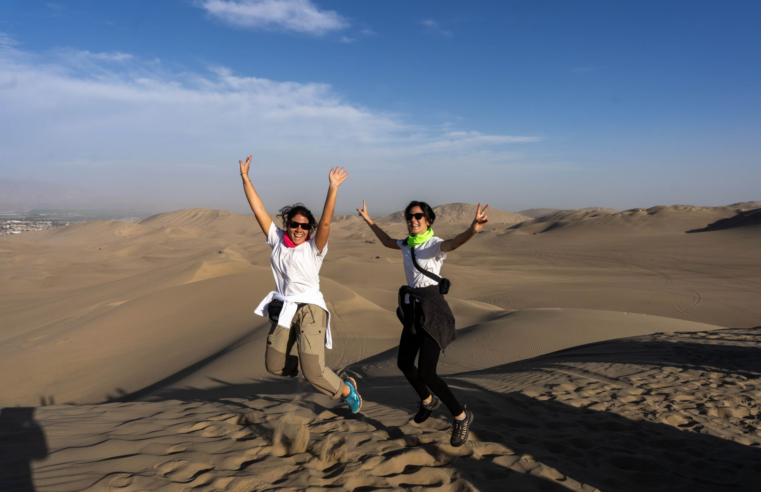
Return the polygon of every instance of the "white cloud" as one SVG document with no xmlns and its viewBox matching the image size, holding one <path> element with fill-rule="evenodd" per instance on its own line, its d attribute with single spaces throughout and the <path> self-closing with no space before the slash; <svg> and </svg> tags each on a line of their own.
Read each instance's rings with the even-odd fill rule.
<svg viewBox="0 0 761 492">
<path fill-rule="evenodd" d="M 454 169 L 466 162 L 486 164 L 514 163 L 518 155 L 506 147 L 538 141 L 534 136 L 490 135 L 472 131 L 458 131 L 450 126 L 430 127 L 415 124 L 396 114 L 371 109 L 346 100 L 328 84 L 276 81 L 238 74 L 225 67 L 213 67 L 203 73 L 167 71 L 162 65 L 125 54 L 63 50 L 44 57 L 10 48 L 0 51 L 0 81 L 15 81 L 0 93 L 3 116 L 0 120 L 0 174 L 12 179 L 30 179 L 42 176 L 80 184 L 93 183 L 99 179 L 118 184 L 113 194 L 141 192 L 155 197 L 190 194 L 224 196 L 213 183 L 224 181 L 228 187 L 239 157 L 253 153 L 272 170 L 285 167 L 297 175 L 307 176 L 338 163 L 366 171 L 353 179 L 358 184 L 367 179 L 366 186 L 382 186 L 376 173 L 385 168 L 388 181 L 394 173 L 412 166 L 441 170 Z M 192 193 L 189 184 L 177 185 L 189 176 L 202 176 Z M 186 203 L 182 206 L 198 206 L 205 201 Z M 400 194 L 406 185 L 396 187 Z"/>
<path fill-rule="evenodd" d="M 199 5 L 208 12 L 211 16 L 234 26 L 246 28 L 271 29 L 276 28 L 316 35 L 320 35 L 330 31 L 339 30 L 349 26 L 349 22 L 334 11 L 319 10 L 310 0 L 201 0 Z"/>
<path fill-rule="evenodd" d="M 59 49 L 54 52 L 59 56 L 65 58 L 67 58 L 70 63 L 77 62 L 125 62 L 133 59 L 133 55 L 120 52 L 95 52 L 66 49 Z"/>
<path fill-rule="evenodd" d="M 0 31 L 0 48 L 8 48 L 17 46 L 21 44 L 12 37 L 6 33 Z"/>
<path fill-rule="evenodd" d="M 449 132 L 443 135 L 444 142 L 456 142 L 460 143 L 464 142 L 473 143 L 487 143 L 498 144 L 521 143 L 526 143 L 537 142 L 541 140 L 541 137 L 531 136 L 514 136 L 492 135 L 485 135 L 479 132 L 471 131 L 469 132 L 461 131 Z"/>
<path fill-rule="evenodd" d="M 367 28 L 363 28 L 353 33 L 351 37 L 349 36 L 342 36 L 340 39 L 341 42 L 347 44 L 351 44 L 359 40 L 367 38 L 376 36 L 377 34 L 373 31 Z"/>
<path fill-rule="evenodd" d="M 450 30 L 444 28 L 440 22 L 432 19 L 426 19 L 420 22 L 421 25 L 425 26 L 426 30 L 430 33 L 448 37 L 453 36 L 454 33 Z"/>
<path fill-rule="evenodd" d="M 116 62 L 119 62 L 133 59 L 133 55 L 119 52 L 113 52 L 93 53 L 85 51 L 84 53 L 96 60 Z"/>
<path fill-rule="evenodd" d="M 46 3 L 46 5 L 50 11 L 51 11 L 54 16 L 60 16 L 64 9 L 63 6 L 57 3 Z"/>
<path fill-rule="evenodd" d="M 472 131 L 453 131 L 450 126 L 440 129 L 410 124 L 394 114 L 376 111 L 346 101 L 327 84 L 313 83 L 281 82 L 236 74 L 226 67 L 211 67 L 208 73 L 166 72 L 154 61 L 144 62 L 121 52 L 103 53 L 65 50 L 54 52 L 53 60 L 10 49 L 11 56 L 0 56 L 0 75 L 18 80 L 17 90 L 0 95 L 16 122 L 28 122 L 36 135 L 48 133 L 50 137 L 65 134 L 74 141 L 89 134 L 113 132 L 122 134 L 133 132 L 148 140 L 161 133 L 155 144 L 162 142 L 170 146 L 192 135 L 205 134 L 210 141 L 244 139 L 255 133 L 265 142 L 281 142 L 298 147 L 318 143 L 327 147 L 342 142 L 355 146 L 371 144 L 389 144 L 397 149 L 420 149 L 429 152 L 436 149 L 535 142 L 540 138 L 532 136 L 487 135 Z M 97 139 L 83 147 L 96 145 Z M 83 133 L 73 133 L 76 127 Z"/>
</svg>

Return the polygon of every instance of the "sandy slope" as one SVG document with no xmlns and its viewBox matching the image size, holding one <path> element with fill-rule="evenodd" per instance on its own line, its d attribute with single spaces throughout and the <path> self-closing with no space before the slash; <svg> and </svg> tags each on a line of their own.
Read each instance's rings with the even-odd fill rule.
<svg viewBox="0 0 761 492">
<path fill-rule="evenodd" d="M 534 208 L 532 209 L 527 209 L 516 212 L 516 213 L 533 219 L 541 217 L 548 214 L 558 212 L 563 209 L 547 208 Z"/>
<path fill-rule="evenodd" d="M 26 456 L 45 459 L 32 467 L 36 490 L 296 490 L 313 489 L 364 490 L 410 488 L 450 490 L 528 490 L 717 491 L 754 490 L 761 467 L 761 427 L 757 419 L 761 394 L 758 330 L 735 329 L 648 335 L 592 345 L 448 378 L 453 388 L 465 398 L 478 417 L 468 446 L 453 448 L 447 444 L 449 421 L 441 411 L 421 426 L 408 422 L 413 399 L 398 376 L 363 378 L 359 383 L 368 401 L 361 416 L 352 416 L 347 409 L 305 388 L 298 380 L 245 385 L 251 397 L 225 397 L 213 392 L 178 390 L 154 401 L 2 410 L 2 431 L 22 438 L 11 423 L 29 423 L 23 455 L 14 455 L 23 466 Z M 18 450 L 4 443 L 2 451 Z"/>
<path fill-rule="evenodd" d="M 32 478 L 37 490 L 257 490 L 261 489 L 438 487 L 450 490 L 563 490 L 744 490 L 759 473 L 757 413 L 761 390 L 757 360 L 761 285 L 760 231 L 752 201 L 725 207 L 658 207 L 625 211 L 562 211 L 535 220 L 494 210 L 488 229 L 460 250 L 449 254 L 443 273 L 454 282 L 449 301 L 457 317 L 459 339 L 442 357 L 440 368 L 477 416 L 472 443 L 458 451 L 445 444 L 449 424 L 445 411 L 421 427 L 408 423 L 416 398 L 394 367 L 399 328 L 394 312 L 397 288 L 404 280 L 399 253 L 381 247 L 358 217 L 337 219 L 322 274 L 323 291 L 331 309 L 336 348 L 328 353 L 328 365 L 359 377 L 366 403 L 359 419 L 312 390 L 301 378 L 280 381 L 264 372 L 263 356 L 268 324 L 251 311 L 272 286 L 268 248 L 252 216 L 199 208 L 158 215 L 135 224 L 96 222 L 0 239 L 0 407 L 0 490 L 29 490 L 24 481 Z M 449 237 L 467 228 L 475 207 L 470 204 L 437 206 L 437 235 Z M 396 238 L 405 234 L 397 213 L 376 220 Z"/>
<path fill-rule="evenodd" d="M 537 219 L 560 212 L 584 211 L 589 212 L 594 212 L 617 213 L 621 210 L 605 207 L 588 207 L 580 209 L 568 210 L 548 208 L 540 208 L 528 209 L 516 212 L 516 213 L 533 219 Z"/>
<path fill-rule="evenodd" d="M 647 235 L 656 234 L 680 234 L 689 230 L 705 227 L 714 222 L 732 217 L 747 209 L 754 202 L 747 202 L 723 207 L 698 207 L 686 205 L 658 206 L 647 209 L 640 208 L 623 211 L 600 208 L 593 208 L 573 210 L 563 210 L 547 214 L 534 219 L 517 224 L 514 228 L 528 233 L 543 233 L 553 231 L 572 231 L 590 233 Z"/>
</svg>

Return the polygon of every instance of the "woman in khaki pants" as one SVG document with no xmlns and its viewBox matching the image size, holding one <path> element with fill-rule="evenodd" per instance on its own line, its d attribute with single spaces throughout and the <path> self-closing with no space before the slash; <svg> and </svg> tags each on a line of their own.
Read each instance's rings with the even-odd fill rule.
<svg viewBox="0 0 761 492">
<path fill-rule="evenodd" d="M 343 381 L 329 368 L 325 367 L 325 347 L 332 348 L 332 339 L 330 331 L 330 314 L 320 291 L 319 273 L 327 248 L 330 225 L 334 212 L 337 190 L 349 174 L 342 168 L 331 168 L 329 175 L 329 189 L 319 226 L 309 209 L 300 203 L 280 209 L 284 229 L 275 226 L 250 180 L 248 175 L 251 159 L 250 155 L 245 162 L 239 161 L 244 188 L 248 201 L 272 251 L 271 265 L 277 288 L 268 294 L 255 311 L 256 315 L 269 316 L 272 324 L 268 338 L 265 359 L 266 369 L 272 374 L 292 377 L 297 376 L 299 364 L 306 379 L 318 390 L 333 399 L 342 398 L 354 414 L 360 411 L 362 403 L 355 380 L 349 376 Z M 295 343 L 299 356 L 289 355 Z"/>
</svg>

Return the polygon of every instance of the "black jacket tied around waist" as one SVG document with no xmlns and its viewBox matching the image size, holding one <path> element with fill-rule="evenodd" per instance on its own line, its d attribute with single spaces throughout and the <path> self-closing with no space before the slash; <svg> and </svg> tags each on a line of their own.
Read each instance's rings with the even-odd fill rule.
<svg viewBox="0 0 761 492">
<path fill-rule="evenodd" d="M 439 345 L 443 352 L 449 344 L 456 339 L 455 324 L 455 318 L 445 298 L 439 291 L 439 285 L 433 285 L 421 288 L 413 288 L 406 285 L 399 288 L 397 315 L 405 328 L 411 329 L 412 333 L 416 332 L 415 320 L 419 318 L 419 324 Z M 410 304 L 405 304 L 405 295 L 410 296 Z"/>
</svg>

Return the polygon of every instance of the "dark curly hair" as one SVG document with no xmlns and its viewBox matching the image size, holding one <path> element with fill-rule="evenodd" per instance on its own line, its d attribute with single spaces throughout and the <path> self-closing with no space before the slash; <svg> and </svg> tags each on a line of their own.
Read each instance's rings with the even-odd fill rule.
<svg viewBox="0 0 761 492">
<path fill-rule="evenodd" d="M 413 200 L 409 204 L 405 209 L 404 213 L 406 222 L 406 215 L 409 213 L 411 209 L 417 206 L 421 208 L 430 226 L 432 226 L 435 220 L 436 215 L 432 208 L 426 202 Z"/>
<path fill-rule="evenodd" d="M 309 227 L 308 233 L 311 234 L 315 230 L 317 222 L 312 213 L 303 203 L 297 203 L 291 206 L 286 206 L 280 209 L 277 217 L 282 217 L 283 229 L 288 230 L 288 223 L 297 215 L 301 215 L 308 219 Z"/>
</svg>

